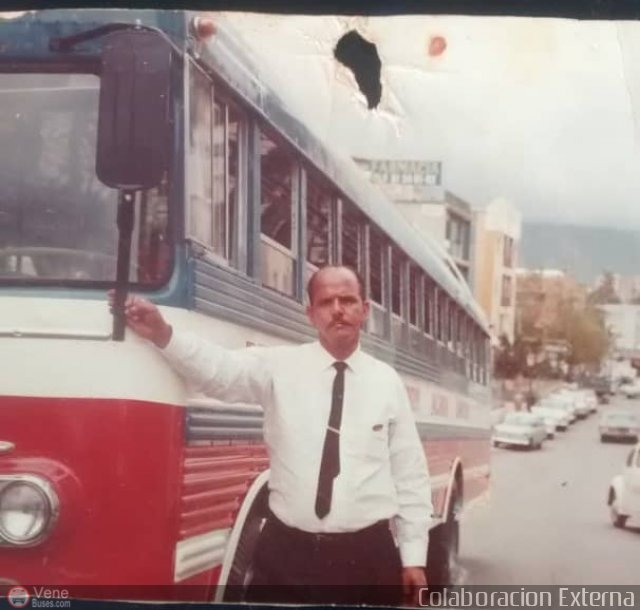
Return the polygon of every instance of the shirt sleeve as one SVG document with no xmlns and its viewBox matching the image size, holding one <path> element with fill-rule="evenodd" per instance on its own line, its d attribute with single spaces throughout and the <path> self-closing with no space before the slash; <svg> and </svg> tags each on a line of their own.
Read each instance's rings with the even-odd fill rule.
<svg viewBox="0 0 640 610">
<path fill-rule="evenodd" d="M 396 383 L 395 399 L 397 407 L 396 416 L 390 427 L 390 449 L 391 471 L 396 491 L 399 508 L 395 522 L 402 565 L 406 567 L 426 565 L 429 531 L 433 511 L 430 480 L 426 459 L 406 390 L 399 376 L 394 372 Z"/>
<path fill-rule="evenodd" d="M 254 347 L 236 350 L 230 350 L 204 340 L 191 333 L 181 333 L 174 330 L 169 344 L 160 352 L 172 367 L 177 372 L 198 391 L 210 397 L 225 401 L 265 405 L 270 402 L 272 383 L 272 376 L 267 355 L 268 348 Z"/>
</svg>

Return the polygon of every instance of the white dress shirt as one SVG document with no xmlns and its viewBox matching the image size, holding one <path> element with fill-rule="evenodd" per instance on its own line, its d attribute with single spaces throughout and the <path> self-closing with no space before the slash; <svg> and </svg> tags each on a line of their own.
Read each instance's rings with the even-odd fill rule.
<svg viewBox="0 0 640 610">
<path fill-rule="evenodd" d="M 264 436 L 270 460 L 269 505 L 274 514 L 287 525 L 310 532 L 346 532 L 359 530 L 383 519 L 394 518 L 402 565 L 407 566 L 424 566 L 426 562 L 428 534 L 432 511 L 430 482 L 424 453 L 403 383 L 394 369 L 358 349 L 346 360 L 345 387 L 340 435 L 340 474 L 334 479 L 331 511 L 321 520 L 315 513 L 315 503 L 322 452 L 330 411 L 335 359 L 317 342 L 295 346 L 263 347 L 229 350 L 204 341 L 194 335 L 174 332 L 171 341 L 162 351 L 168 362 L 200 392 L 223 401 L 260 404 L 264 410 Z"/>
</svg>

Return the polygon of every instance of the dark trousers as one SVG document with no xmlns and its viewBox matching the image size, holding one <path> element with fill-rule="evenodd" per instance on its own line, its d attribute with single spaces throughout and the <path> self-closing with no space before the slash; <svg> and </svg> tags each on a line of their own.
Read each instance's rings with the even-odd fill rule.
<svg viewBox="0 0 640 610">
<path fill-rule="evenodd" d="M 337 534 L 313 534 L 290 528 L 272 516 L 267 521 L 259 538 L 254 558 L 254 575 L 247 593 L 246 601 L 267 603 L 360 604 L 398 606 L 402 601 L 402 570 L 399 554 L 390 531 L 388 522 L 380 522 L 358 532 Z"/>
</svg>

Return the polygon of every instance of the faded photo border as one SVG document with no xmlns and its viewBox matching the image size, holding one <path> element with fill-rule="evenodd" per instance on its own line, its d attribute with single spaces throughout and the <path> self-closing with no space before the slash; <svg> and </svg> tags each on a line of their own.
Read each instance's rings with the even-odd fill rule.
<svg viewBox="0 0 640 610">
<path fill-rule="evenodd" d="M 170 1 L 159 4 L 141 0 L 108 2 L 96 0 L 45 2 L 44 0 L 27 2 L 16 0 L 6 0 L 1 11 L 19 11 L 52 8 L 66 9 L 101 8 L 108 4 L 108 8 L 172 9 L 245 12 L 300 15 L 356 15 L 373 16 L 422 14 L 429 15 L 541 17 L 586 20 L 640 20 L 640 2 L 616 2 L 612 0 L 590 0 L 586 2 L 561 2 L 528 0 L 501 2 L 493 0 L 482 2 L 454 0 L 448 1 L 436 0 L 360 1 L 268 0 L 263 2 L 243 0 L 195 0 L 191 2 Z M 511 607 L 555 608 L 560 607 L 636 607 L 640 600 L 640 587 L 618 587 L 594 586 L 590 587 L 532 586 L 476 586 L 456 587 L 446 592 L 424 589 L 419 607 L 471 607 L 488 608 Z M 93 600 L 94 593 L 91 587 L 69 587 L 61 599 L 57 594 L 40 596 L 35 591 L 55 590 L 59 593 L 63 588 L 57 586 L 49 588 L 26 586 L 27 598 L 19 592 L 13 601 L 8 591 L 0 599 L 0 608 L 69 608 L 81 610 L 103 610 L 116 607 L 135 609 L 157 608 L 238 607 L 254 607 L 250 604 L 201 603 L 198 587 L 169 586 L 165 587 L 96 587 L 96 599 L 105 596 L 112 598 L 108 601 Z M 167 598 L 181 601 L 143 603 L 144 598 L 157 599 L 158 589 L 167 592 Z M 282 605 L 273 604 L 256 607 L 281 608 Z M 353 591 L 346 587 L 345 596 L 351 596 Z M 185 604 L 184 599 L 195 600 Z M 330 604 L 339 607 L 339 603 Z"/>
</svg>

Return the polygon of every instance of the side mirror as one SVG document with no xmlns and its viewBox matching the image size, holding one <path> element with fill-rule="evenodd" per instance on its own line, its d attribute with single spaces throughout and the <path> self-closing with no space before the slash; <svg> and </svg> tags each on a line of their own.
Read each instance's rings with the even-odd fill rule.
<svg viewBox="0 0 640 610">
<path fill-rule="evenodd" d="M 107 186 L 123 190 L 148 189 L 158 185 L 167 169 L 171 142 L 171 119 L 169 111 L 172 49 L 170 43 L 153 31 L 129 29 L 114 32 L 106 37 L 103 48 L 98 127 L 96 167 L 97 177 Z"/>
</svg>

